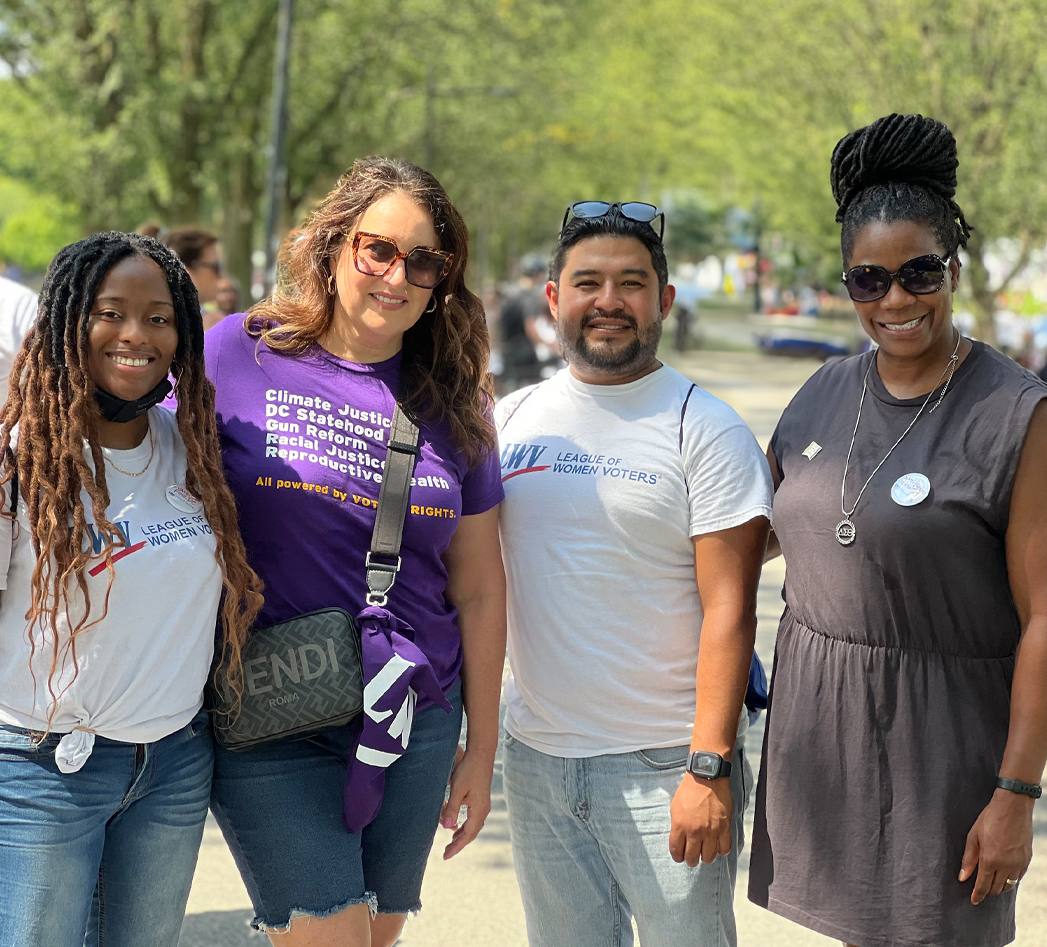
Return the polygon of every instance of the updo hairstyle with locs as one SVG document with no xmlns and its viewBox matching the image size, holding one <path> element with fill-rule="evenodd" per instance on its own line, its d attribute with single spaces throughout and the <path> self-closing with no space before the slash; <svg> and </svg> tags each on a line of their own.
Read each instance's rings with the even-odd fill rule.
<svg viewBox="0 0 1047 947">
<path fill-rule="evenodd" d="M 831 160 L 830 183 L 838 208 L 836 220 L 842 224 L 841 243 L 844 266 L 849 266 L 856 237 L 864 227 L 875 221 L 886 223 L 909 221 L 924 223 L 933 231 L 947 258 L 966 245 L 972 231 L 955 199 L 958 161 L 955 137 L 945 124 L 918 114 L 910 115 L 891 114 L 846 135 L 835 146 Z"/>
</svg>

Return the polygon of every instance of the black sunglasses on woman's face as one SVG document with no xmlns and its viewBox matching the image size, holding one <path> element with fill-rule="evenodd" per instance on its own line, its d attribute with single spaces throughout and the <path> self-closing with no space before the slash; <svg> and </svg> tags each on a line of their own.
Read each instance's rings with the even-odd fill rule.
<svg viewBox="0 0 1047 947">
<path fill-rule="evenodd" d="M 842 279 L 852 300 L 860 302 L 871 302 L 885 297 L 889 291 L 892 280 L 896 280 L 905 291 L 914 295 L 929 295 L 942 289 L 952 256 L 943 259 L 935 254 L 927 254 L 908 260 L 894 273 L 879 265 L 861 265 L 853 267 L 844 273 Z"/>
</svg>

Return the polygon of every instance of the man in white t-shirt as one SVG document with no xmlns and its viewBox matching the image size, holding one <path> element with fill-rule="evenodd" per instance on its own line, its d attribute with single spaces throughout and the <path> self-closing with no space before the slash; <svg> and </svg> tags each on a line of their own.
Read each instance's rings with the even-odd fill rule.
<svg viewBox="0 0 1047 947">
<path fill-rule="evenodd" d="M 0 276 L 0 406 L 7 400 L 9 378 L 14 360 L 28 331 L 35 321 L 37 313 L 37 296 L 29 289 L 14 281 Z"/>
<path fill-rule="evenodd" d="M 756 590 L 768 531 L 772 493 L 768 466 L 751 433 L 733 410 L 655 358 L 662 324 L 674 301 L 659 230 L 659 210 L 650 205 L 585 203 L 572 206 L 554 257 L 547 293 L 568 367 L 550 380 L 508 396 L 496 409 L 504 487 L 501 533 L 508 583 L 510 677 L 506 686 L 504 777 L 515 863 L 532 947 L 593 947 L 632 942 L 630 918 L 636 921 L 644 947 L 736 944 L 733 893 L 744 806 L 753 780 L 742 750 L 743 703 L 755 634 Z"/>
</svg>

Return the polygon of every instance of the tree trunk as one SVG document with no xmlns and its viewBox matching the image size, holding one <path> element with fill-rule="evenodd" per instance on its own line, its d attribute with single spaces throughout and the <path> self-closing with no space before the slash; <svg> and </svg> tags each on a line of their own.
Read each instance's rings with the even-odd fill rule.
<svg viewBox="0 0 1047 947">
<path fill-rule="evenodd" d="M 172 194 L 169 213 L 171 224 L 199 224 L 202 207 L 203 190 L 201 180 L 206 160 L 202 153 L 204 126 L 204 115 L 198 87 L 206 82 L 204 59 L 204 46 L 212 24 L 213 7 L 210 0 L 193 0 L 184 5 L 181 12 L 180 77 L 185 89 L 179 105 L 179 133 L 173 144 L 169 166 Z"/>
<path fill-rule="evenodd" d="M 261 196 L 261 185 L 256 179 L 256 169 L 252 153 L 246 152 L 233 159 L 228 167 L 226 178 L 227 183 L 222 196 L 222 238 L 225 267 L 240 285 L 240 307 L 246 309 L 253 301 L 251 295 L 252 273 L 252 255 L 256 225 L 256 219 Z"/>
<path fill-rule="evenodd" d="M 996 346 L 996 339 L 994 319 L 996 308 L 996 290 L 990 286 L 988 271 L 984 261 L 984 241 L 978 231 L 972 231 L 967 250 L 969 261 L 970 281 L 969 281 L 972 306 L 977 325 L 977 330 L 980 340 L 992 346 Z"/>
</svg>

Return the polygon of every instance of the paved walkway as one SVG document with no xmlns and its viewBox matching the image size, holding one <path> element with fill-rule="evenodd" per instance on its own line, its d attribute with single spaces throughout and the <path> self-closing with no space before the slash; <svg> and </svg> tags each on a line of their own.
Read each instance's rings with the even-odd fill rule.
<svg viewBox="0 0 1047 947">
<path fill-rule="evenodd" d="M 493 810 L 479 839 L 448 863 L 439 857 L 450 833 L 440 829 L 423 887 L 424 912 L 409 921 L 400 942 L 405 947 L 526 947 L 524 921 L 513 870 L 499 762 L 496 767 L 493 789 Z M 777 359 L 748 353 L 698 352 L 668 360 L 715 394 L 732 404 L 751 426 L 762 445 L 766 445 L 783 407 L 819 364 L 806 360 Z M 179 947 L 260 947 L 267 941 L 249 931 L 250 904 L 219 830 L 209 821 Z M 741 947 L 818 947 L 837 943 L 753 906 L 745 898 L 748 870 L 748 850 L 740 858 L 736 907 Z M 1047 803 L 1037 805 L 1036 856 L 1018 901 L 1018 947 L 1040 947 L 1047 942 Z M 770 670 L 777 624 L 782 608 L 780 594 L 785 568 L 779 560 L 765 566 L 759 597 L 757 650 Z M 746 747 L 756 772 L 763 733 L 762 720 L 748 732 Z M 752 808 L 746 818 L 746 836 L 751 832 Z"/>
</svg>

